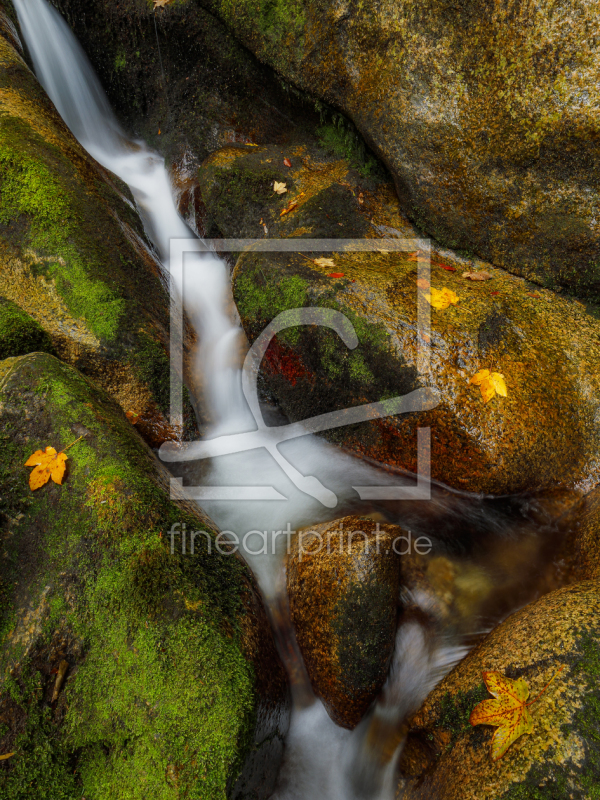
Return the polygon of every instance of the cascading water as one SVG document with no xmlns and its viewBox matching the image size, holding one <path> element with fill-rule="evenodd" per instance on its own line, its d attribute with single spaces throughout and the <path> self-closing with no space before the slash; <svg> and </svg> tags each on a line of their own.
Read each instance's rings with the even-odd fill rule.
<svg viewBox="0 0 600 800">
<path fill-rule="evenodd" d="M 377 752 L 377 730 L 392 731 L 387 740 L 400 747 L 398 735 L 404 717 L 418 706 L 435 683 L 464 652 L 452 643 L 428 634 L 415 622 L 404 624 L 398 631 L 394 661 L 380 700 L 354 733 L 335 727 L 320 702 L 295 710 L 276 796 L 279 800 L 349 800 L 353 798 L 391 798 L 394 793 L 394 749 L 383 760 Z M 176 211 L 170 179 L 162 159 L 142 143 L 129 140 L 114 117 L 102 89 L 81 47 L 59 13 L 44 0 L 14 0 L 21 28 L 38 77 L 63 118 L 83 147 L 100 163 L 129 185 L 147 229 L 167 272 L 171 239 L 197 239 Z M 348 486 L 383 482 L 378 471 L 342 453 L 313 435 L 283 443 L 279 449 L 289 462 L 309 467 L 312 475 L 337 494 L 338 512 L 333 512 L 314 497 L 302 492 L 283 471 L 265 448 L 213 460 L 209 482 L 248 485 L 259 475 L 275 488 L 288 500 L 266 504 L 257 501 L 211 502 L 202 505 L 221 527 L 240 533 L 247 529 L 284 530 L 288 522 L 295 528 L 340 516 L 339 508 L 352 509 Z M 184 278 L 177 288 L 201 342 L 197 364 L 212 425 L 211 433 L 241 433 L 256 428 L 243 396 L 239 358 L 241 333 L 229 311 L 233 307 L 226 265 L 207 247 L 206 251 L 187 254 Z M 281 551 L 258 555 L 248 550 L 244 553 L 269 603 L 276 609 L 282 587 L 283 560 Z M 388 485 L 394 479 L 386 474 Z"/>
</svg>

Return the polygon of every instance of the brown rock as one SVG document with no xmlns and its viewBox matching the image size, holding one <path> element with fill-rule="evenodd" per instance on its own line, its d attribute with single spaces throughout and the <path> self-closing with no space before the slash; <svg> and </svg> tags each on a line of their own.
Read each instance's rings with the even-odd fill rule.
<svg viewBox="0 0 600 800">
<path fill-rule="evenodd" d="M 358 517 L 346 517 L 334 522 L 322 524 L 298 533 L 288 560 L 287 581 L 291 614 L 297 638 L 314 691 L 323 701 L 332 719 L 344 727 L 353 728 L 360 720 L 383 685 L 393 650 L 397 622 L 399 598 L 400 559 L 392 549 L 394 538 L 403 531 L 393 526 L 378 526 L 371 520 Z"/>
<path fill-rule="evenodd" d="M 596 732 L 600 723 L 600 695 L 597 678 L 600 667 L 600 582 L 587 581 L 554 592 L 510 616 L 455 668 L 429 696 L 423 706 L 410 722 L 410 729 L 400 765 L 402 797 L 406 800 L 486 800 L 528 798 L 589 798 L 600 777 L 600 746 Z M 482 670 L 497 670 L 511 678 L 524 677 L 530 687 L 530 698 L 536 697 L 560 667 L 564 668 L 545 693 L 529 708 L 534 720 L 534 733 L 520 737 L 498 762 L 490 761 L 490 743 L 494 730 L 491 726 L 470 727 L 469 715 L 477 703 L 489 696 L 482 681 Z"/>
<path fill-rule="evenodd" d="M 305 306 L 337 309 L 351 321 L 360 344 L 350 351 L 334 332 L 307 325 L 280 334 L 264 356 L 261 380 L 266 393 L 275 397 L 292 421 L 412 392 L 424 386 L 434 391 L 440 403 L 430 410 L 369 421 L 328 432 L 327 437 L 360 455 L 416 473 L 417 467 L 417 427 L 431 427 L 431 475 L 443 483 L 464 490 L 500 494 L 560 486 L 587 490 L 600 479 L 600 375 L 596 367 L 600 324 L 592 309 L 544 289 L 531 298 L 525 281 L 481 263 L 494 278 L 478 283 L 462 278 L 465 260 L 454 252 L 432 252 L 430 285 L 454 291 L 460 302 L 444 310 L 431 309 L 418 286 L 420 263 L 415 252 L 373 252 L 351 253 L 243 253 L 236 263 L 232 287 L 244 329 L 251 342 L 282 310 Z M 391 234 L 414 240 L 418 235 L 403 217 L 391 185 L 381 183 L 358 202 L 361 180 L 345 160 L 325 159 L 307 145 L 294 150 L 293 167 L 283 174 L 279 147 L 221 149 L 207 160 L 199 174 L 203 197 L 214 222 L 225 237 L 258 235 L 262 218 L 272 236 L 370 240 Z M 508 397 L 495 396 L 485 404 L 479 388 L 468 382 L 483 367 L 504 374 Z M 280 218 L 287 201 L 272 192 L 273 180 L 287 180 L 289 197 L 299 200 L 296 210 Z M 418 334 L 418 310 L 431 313 L 431 330 Z M 321 266 L 307 257 L 330 256 L 336 266 Z"/>
</svg>

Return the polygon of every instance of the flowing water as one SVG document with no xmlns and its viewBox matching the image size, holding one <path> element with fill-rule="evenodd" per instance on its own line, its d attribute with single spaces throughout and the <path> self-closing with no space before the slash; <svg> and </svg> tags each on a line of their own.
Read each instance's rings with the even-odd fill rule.
<svg viewBox="0 0 600 800">
<path fill-rule="evenodd" d="M 493 609 L 472 623 L 482 629 L 530 598 L 520 587 L 528 582 L 526 573 L 517 581 L 512 564 L 503 570 L 493 567 L 497 542 L 536 542 L 521 561 L 545 557 L 532 529 L 550 528 L 552 521 L 542 502 L 535 499 L 467 497 L 433 485 L 431 501 L 397 501 L 377 506 L 360 503 L 352 485 L 410 485 L 406 476 L 396 476 L 347 455 L 311 434 L 271 447 L 268 430 L 259 431 L 258 447 L 248 452 L 223 455 L 206 462 L 173 465 L 173 472 L 194 483 L 201 477 L 205 485 L 247 485 L 259 482 L 276 488 L 282 500 L 210 501 L 201 504 L 221 528 L 242 535 L 250 530 L 279 531 L 340 517 L 347 513 L 371 514 L 432 536 L 437 552 L 468 550 L 486 568 L 499 588 Z M 418 706 L 435 683 L 465 652 L 462 638 L 410 618 L 398 630 L 394 659 L 381 698 L 354 732 L 338 728 L 308 690 L 293 647 L 283 645 L 291 675 L 296 676 L 295 695 L 297 700 L 286 744 L 286 755 L 274 797 L 280 800 L 350 800 L 354 798 L 390 798 L 394 796 L 394 764 L 403 740 L 398 734 L 403 719 Z M 38 77 L 69 128 L 85 149 L 100 163 L 129 185 L 149 235 L 168 274 L 171 239 L 198 240 L 177 212 L 169 175 L 162 159 L 140 142 L 130 140 L 121 128 L 84 53 L 62 17 L 44 0 L 14 0 L 21 28 Z M 241 436 L 257 427 L 243 394 L 240 355 L 243 339 L 235 318 L 227 265 L 206 247 L 186 255 L 184 278 L 175 285 L 200 342 L 195 368 L 200 376 L 211 425 L 205 436 Z M 275 619 L 284 607 L 284 552 L 286 537 L 279 538 L 279 546 L 263 553 L 259 542 L 248 539 L 244 554 L 255 574 Z M 319 492 L 301 490 L 317 486 L 325 487 L 335 500 L 325 505 Z M 427 611 L 428 597 L 411 597 L 411 601 Z"/>
</svg>

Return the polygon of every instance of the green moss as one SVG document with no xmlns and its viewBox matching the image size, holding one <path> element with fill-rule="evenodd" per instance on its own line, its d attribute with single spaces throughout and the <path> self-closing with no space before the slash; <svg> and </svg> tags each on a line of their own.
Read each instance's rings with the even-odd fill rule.
<svg viewBox="0 0 600 800">
<path fill-rule="evenodd" d="M 304 37 L 304 29 L 306 22 L 306 17 L 302 0 L 259 0 L 258 10 L 249 3 L 237 3 L 233 0 L 222 0 L 219 4 L 220 11 L 226 21 L 236 26 L 236 16 L 241 13 L 257 21 L 259 29 L 267 38 L 272 47 L 291 37 L 295 37 L 295 45 L 299 47 Z"/>
<path fill-rule="evenodd" d="M 125 302 L 105 283 L 91 278 L 88 264 L 82 259 L 81 254 L 72 242 L 79 220 L 73 210 L 76 204 L 56 176 L 39 157 L 34 157 L 23 144 L 24 136 L 34 140 L 39 137 L 30 130 L 22 129 L 18 146 L 8 142 L 15 137 L 15 119 L 0 124 L 0 190 L 2 194 L 2 205 L 0 209 L 0 224 L 9 225 L 15 220 L 26 218 L 27 225 L 26 243 L 39 251 L 52 253 L 53 259 L 48 262 L 44 271 L 56 281 L 57 287 L 71 313 L 76 317 L 85 319 L 92 333 L 110 340 L 115 337 Z M 8 128 L 12 128 L 8 137 Z"/>
<path fill-rule="evenodd" d="M 0 800 L 30 800 L 34 797 L 56 800 L 79 800 L 81 793 L 77 788 L 77 780 L 67 754 L 56 737 L 50 707 L 40 702 L 43 692 L 42 676 L 27 661 L 23 666 L 23 673 L 19 681 L 7 677 L 4 688 L 15 704 L 17 713 L 21 712 L 25 721 L 25 728 L 16 738 L 13 745 L 16 754 L 11 760 L 10 768 L 0 776 Z"/>
<path fill-rule="evenodd" d="M 15 304 L 5 298 L 0 297 L 0 360 L 10 357 L 23 355 L 30 352 L 41 351 L 53 353 L 54 349 L 50 338 L 40 325 Z"/>
<path fill-rule="evenodd" d="M 448 745 L 449 749 L 461 734 L 472 730 L 469 720 L 471 712 L 476 705 L 485 699 L 489 698 L 489 694 L 484 684 L 482 683 L 467 691 L 460 691 L 454 695 L 448 692 L 442 697 L 436 726 L 451 732 L 451 740 Z"/>
<path fill-rule="evenodd" d="M 341 678 L 350 692 L 363 691 L 380 687 L 385 679 L 392 651 L 396 621 L 396 605 L 392 586 L 388 583 L 380 583 L 377 576 L 371 576 L 368 580 L 361 582 L 353 582 L 337 603 L 334 612 L 332 627 L 337 639 L 337 654 Z"/>
<path fill-rule="evenodd" d="M 327 107 L 319 103 L 319 108 L 325 118 L 330 120 L 316 129 L 316 133 L 321 146 L 338 157 L 346 159 L 351 167 L 358 170 L 364 178 L 384 179 L 385 175 L 385 170 L 377 159 L 369 150 L 354 124 L 341 114 L 331 111 L 327 112 Z"/>
<path fill-rule="evenodd" d="M 253 256 L 248 265 L 235 281 L 235 296 L 240 315 L 249 326 L 254 338 L 282 311 L 305 307 L 307 303 L 308 282 L 296 275 L 282 277 L 275 281 L 267 280 L 259 262 Z M 298 343 L 301 332 L 300 328 L 290 328 L 277 335 L 282 341 L 291 346 Z"/>
<path fill-rule="evenodd" d="M 26 776 L 35 776 L 43 768 L 47 774 L 40 797 L 141 800 L 153 795 L 159 800 L 186 796 L 222 799 L 246 752 L 255 720 L 254 668 L 243 653 L 241 623 L 247 570 L 238 559 L 209 551 L 212 532 L 196 537 L 194 557 L 171 551 L 169 531 L 175 522 L 186 524 L 188 531 L 203 529 L 198 518 L 172 504 L 155 482 L 155 466 L 118 408 L 75 371 L 49 356 L 39 355 L 12 362 L 14 371 L 3 385 L 0 438 L 10 435 L 15 446 L 2 454 L 2 467 L 13 473 L 25 493 L 28 471 L 22 466 L 30 451 L 50 443 L 60 449 L 75 438 L 73 429 L 83 426 L 88 432 L 69 452 L 68 471 L 62 487 L 49 483 L 32 496 L 23 517 L 3 544 L 8 552 L 0 568 L 4 602 L 0 605 L 0 698 L 12 689 L 5 667 L 18 663 L 24 733 L 14 740 L 15 756 L 0 772 L 0 799 L 28 798 Z M 41 695 L 29 691 L 36 667 L 19 661 L 19 651 L 5 639 L 15 623 L 14 599 L 26 593 L 35 609 L 44 586 L 51 586 L 42 642 L 49 642 L 53 631 L 71 631 L 85 653 L 65 685 L 65 718 L 60 725 L 46 710 Z M 28 575 L 8 567 L 31 552 Z M 72 603 L 64 601 L 64 576 L 68 576 Z M 21 404 L 31 411 L 31 419 L 25 423 Z"/>
</svg>

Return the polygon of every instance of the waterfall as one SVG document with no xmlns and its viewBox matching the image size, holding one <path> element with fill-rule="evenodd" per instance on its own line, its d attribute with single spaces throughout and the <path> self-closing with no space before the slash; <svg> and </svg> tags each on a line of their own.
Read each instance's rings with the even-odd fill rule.
<svg viewBox="0 0 600 800">
<path fill-rule="evenodd" d="M 94 71 L 67 24 L 47 0 L 14 0 L 20 25 L 38 78 L 71 131 L 93 158 L 124 181 L 131 189 L 148 233 L 168 274 L 171 239 L 198 239 L 177 213 L 170 179 L 162 158 L 148 149 L 143 142 L 131 141 L 116 120 Z M 365 742 L 369 719 L 353 733 L 336 727 L 318 700 L 294 712 L 280 784 L 275 796 L 280 800 L 349 800 L 353 797 L 390 799 L 393 795 L 393 758 L 375 775 Z M 227 267 L 209 248 L 187 255 L 183 281 L 176 287 L 201 343 L 197 366 L 214 430 L 245 432 L 253 425 L 242 391 L 238 354 L 240 347 L 240 331 L 228 310 L 233 307 Z M 280 491 L 287 500 L 265 504 L 255 501 L 202 504 L 220 526 L 235 531 L 285 529 L 288 522 L 295 528 L 340 516 L 296 487 L 267 450 L 258 448 L 254 451 L 215 459 L 210 478 L 216 482 L 252 483 L 257 475 Z M 449 648 L 443 657 L 432 646 L 432 637 L 407 636 L 401 627 L 396 650 L 396 667 L 390 672 L 385 704 L 376 706 L 373 714 L 395 715 L 388 702 L 408 685 L 410 698 L 396 704 L 396 716 L 416 707 L 429 689 L 431 679 L 462 654 Z M 379 472 L 311 435 L 283 443 L 280 448 L 289 462 L 305 465 L 322 483 L 335 490 L 339 508 L 352 501 L 347 486 L 382 482 Z M 244 553 L 268 602 L 275 605 L 283 586 L 283 551 L 257 554 L 250 545 Z M 365 765 L 358 776 L 357 764 Z"/>
</svg>

